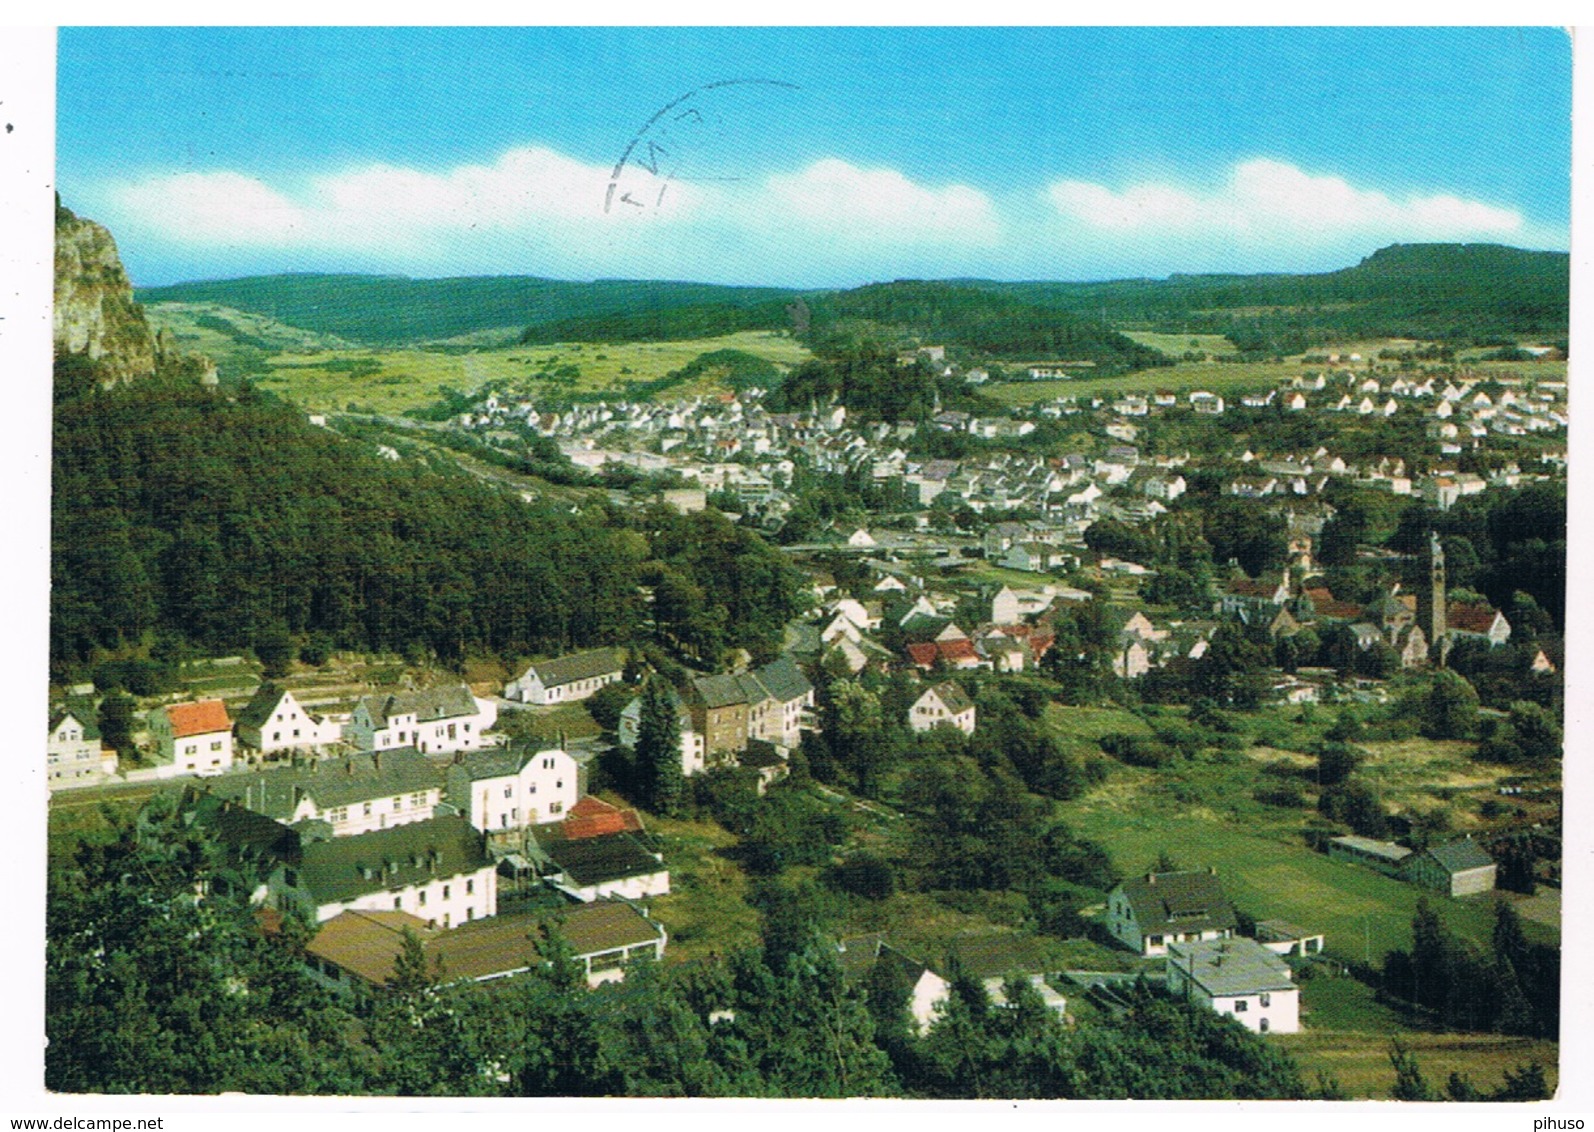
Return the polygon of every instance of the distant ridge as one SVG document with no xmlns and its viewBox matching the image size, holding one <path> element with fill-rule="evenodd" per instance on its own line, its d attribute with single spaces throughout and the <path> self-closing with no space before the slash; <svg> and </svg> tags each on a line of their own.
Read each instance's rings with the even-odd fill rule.
<svg viewBox="0 0 1594 1132">
<path fill-rule="evenodd" d="M 1569 254 L 1486 244 L 1397 244 L 1380 249 L 1351 267 L 1315 274 L 1192 275 L 1082 283 L 961 279 L 934 285 L 1001 294 L 1030 308 L 1066 311 L 1107 325 L 1157 327 L 1226 334 L 1235 329 L 1245 341 L 1293 345 L 1326 335 L 1411 336 L 1462 342 L 1521 336 L 1565 336 L 1568 322 Z M 564 281 L 531 276 L 468 276 L 443 279 L 305 273 L 188 283 L 137 290 L 140 302 L 215 302 L 312 331 L 374 345 L 400 345 L 510 328 L 528 341 L 643 341 L 789 326 L 785 306 L 799 296 L 840 318 L 878 316 L 880 295 L 895 298 L 925 284 L 906 280 L 843 291 L 729 286 L 681 281 L 616 280 Z"/>
<path fill-rule="evenodd" d="M 147 306 L 164 302 L 217 303 L 308 330 L 373 345 L 395 345 L 449 338 L 476 332 L 641 310 L 660 310 L 703 304 L 743 307 L 796 294 L 773 288 L 737 287 L 687 282 L 633 280 L 563 281 L 530 276 L 469 276 L 440 279 L 414 279 L 403 276 L 304 273 L 185 283 L 137 290 L 136 297 Z"/>
</svg>

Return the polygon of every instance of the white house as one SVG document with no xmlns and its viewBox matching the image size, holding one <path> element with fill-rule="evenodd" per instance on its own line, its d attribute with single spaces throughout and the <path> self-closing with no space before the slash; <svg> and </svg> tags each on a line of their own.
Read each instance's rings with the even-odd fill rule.
<svg viewBox="0 0 1594 1132">
<path fill-rule="evenodd" d="M 961 687 L 950 681 L 928 688 L 912 705 L 909 715 L 909 727 L 917 733 L 945 726 L 956 728 L 966 734 L 973 734 L 976 728 L 976 706 Z"/>
<path fill-rule="evenodd" d="M 116 771 L 117 757 L 115 752 L 101 749 L 101 736 L 92 707 L 85 704 L 69 704 L 52 712 L 49 721 L 49 735 L 47 745 L 47 787 L 52 790 L 66 787 L 95 784 Z"/>
<path fill-rule="evenodd" d="M 360 751 L 413 746 L 424 755 L 474 750 L 486 745 L 482 734 L 496 722 L 497 706 L 491 701 L 475 697 L 467 686 L 462 684 L 416 692 L 392 692 L 363 697 L 357 703 L 344 737 Z"/>
<path fill-rule="evenodd" d="M 1243 937 L 1202 942 L 1173 943 L 1168 946 L 1166 962 L 1167 986 L 1170 995 L 1199 1004 L 1219 1014 L 1231 1017 L 1255 1033 L 1296 1033 L 1299 1029 L 1299 991 L 1287 962 L 1254 940 Z"/>
<path fill-rule="evenodd" d="M 348 910 L 403 911 L 446 929 L 497 913 L 497 864 L 487 852 L 483 835 L 462 817 L 451 815 L 354 836 L 299 842 L 298 852 L 281 859 L 267 881 L 267 901 L 280 912 L 298 910 L 323 923 Z"/>
<path fill-rule="evenodd" d="M 523 675 L 505 686 L 504 695 L 506 699 L 540 705 L 556 704 L 584 700 L 603 687 L 621 680 L 626 662 L 626 650 L 609 648 L 588 651 L 532 664 Z"/>
<path fill-rule="evenodd" d="M 507 747 L 459 754 L 446 772 L 447 800 L 479 830 L 489 832 L 519 829 L 536 824 L 560 820 L 580 799 L 580 770 L 574 758 L 561 749 L 532 750 L 518 747 Z"/>
<path fill-rule="evenodd" d="M 1112 936 L 1131 949 L 1145 956 L 1166 955 L 1170 944 L 1232 938 L 1238 922 L 1232 907 L 1213 872 L 1185 872 L 1151 873 L 1126 879 L 1110 892 L 1107 904 L 1107 927 Z"/>
<path fill-rule="evenodd" d="M 330 826 L 334 837 L 352 836 L 432 818 L 443 791 L 439 773 L 412 747 L 329 758 L 296 760 L 294 764 L 220 778 L 206 788 L 210 795 L 235 802 L 252 811 L 288 825 L 304 821 L 321 821 Z"/>
<path fill-rule="evenodd" d="M 233 760 L 232 724 L 222 700 L 210 700 L 169 705 L 155 709 L 149 715 L 148 728 L 162 759 L 171 761 L 178 773 L 205 775 L 221 774 L 231 768 Z"/>
<path fill-rule="evenodd" d="M 236 721 L 237 736 L 240 742 L 267 755 L 286 750 L 305 750 L 322 748 L 341 739 L 341 727 L 323 717 L 311 713 L 298 702 L 292 692 L 268 682 L 261 685 Z"/>
<path fill-rule="evenodd" d="M 551 863 L 545 878 L 556 888 L 584 904 L 611 896 L 639 900 L 670 893 L 669 873 L 660 854 L 650 852 L 631 833 L 612 833 L 597 836 L 574 838 L 550 836 L 543 847 Z"/>
</svg>

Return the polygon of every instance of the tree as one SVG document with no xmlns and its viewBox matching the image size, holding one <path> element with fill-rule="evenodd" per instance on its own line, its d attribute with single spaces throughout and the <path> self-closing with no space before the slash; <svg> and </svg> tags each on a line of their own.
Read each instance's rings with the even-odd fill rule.
<svg viewBox="0 0 1594 1132">
<path fill-rule="evenodd" d="M 122 753 L 129 753 L 132 748 L 131 734 L 134 709 L 134 700 L 125 693 L 117 691 L 106 695 L 99 707 L 99 725 L 103 744 Z"/>
<path fill-rule="evenodd" d="M 254 646 L 255 653 L 262 666 L 262 674 L 269 680 L 287 675 L 294 653 L 294 643 L 285 626 L 278 625 L 262 631 L 257 637 Z"/>
<path fill-rule="evenodd" d="M 1451 671 L 1441 671 L 1434 676 L 1426 695 L 1422 697 L 1420 705 L 1420 728 L 1426 737 L 1438 739 L 1463 739 L 1472 737 L 1476 727 L 1479 698 L 1476 691 L 1466 679 Z"/>
<path fill-rule="evenodd" d="M 637 775 L 644 804 L 656 813 L 673 816 L 678 813 L 683 799 L 685 784 L 680 749 L 680 729 L 672 690 L 661 677 L 653 676 L 644 684 L 636 747 Z"/>
<path fill-rule="evenodd" d="M 1423 1077 L 1416 1058 L 1397 1038 L 1391 1040 L 1388 1055 L 1396 1076 L 1390 1097 L 1397 1100 L 1418 1101 L 1432 1101 L 1439 1098 Z"/>
<path fill-rule="evenodd" d="M 1361 752 L 1349 744 L 1342 742 L 1325 742 L 1317 749 L 1317 780 L 1320 787 L 1333 786 L 1345 781 L 1354 771 L 1361 762 Z"/>
</svg>

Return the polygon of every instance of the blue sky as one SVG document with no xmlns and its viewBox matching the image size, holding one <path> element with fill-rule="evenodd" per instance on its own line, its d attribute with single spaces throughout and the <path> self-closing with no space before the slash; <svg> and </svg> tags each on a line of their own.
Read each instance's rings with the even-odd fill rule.
<svg viewBox="0 0 1594 1132">
<path fill-rule="evenodd" d="M 1566 249 L 1569 240 L 1571 43 L 1555 29 L 62 29 L 58 49 L 58 181 L 65 204 L 112 227 L 134 280 L 142 285 L 278 271 L 377 271 L 421 275 L 520 273 L 572 278 L 635 276 L 831 287 L 906 276 L 1087 279 L 1202 271 L 1324 270 L 1347 265 L 1391 241 L 1470 240 Z M 693 92 L 644 130 L 658 110 Z"/>
</svg>

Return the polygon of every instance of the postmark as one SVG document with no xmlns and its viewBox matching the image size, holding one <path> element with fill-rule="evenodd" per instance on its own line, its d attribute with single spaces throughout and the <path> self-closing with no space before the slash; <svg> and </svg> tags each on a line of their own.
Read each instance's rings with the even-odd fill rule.
<svg viewBox="0 0 1594 1132">
<path fill-rule="evenodd" d="M 682 181 L 707 182 L 735 182 L 744 179 L 726 162 L 721 151 L 728 120 L 738 110 L 738 96 L 762 92 L 802 90 L 798 84 L 771 78 L 724 79 L 691 89 L 656 111 L 630 139 L 617 161 L 605 192 L 604 213 L 655 210 L 662 207 L 670 184 Z"/>
</svg>

